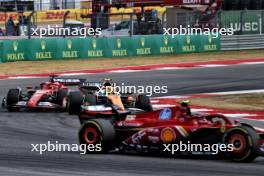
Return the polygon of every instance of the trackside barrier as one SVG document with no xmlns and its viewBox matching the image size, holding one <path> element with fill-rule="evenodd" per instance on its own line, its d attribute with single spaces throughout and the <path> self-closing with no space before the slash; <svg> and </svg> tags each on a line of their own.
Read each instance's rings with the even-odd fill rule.
<svg viewBox="0 0 264 176">
<path fill-rule="evenodd" d="M 111 57 L 143 56 L 158 55 L 176 54 L 185 53 L 205 52 L 214 51 L 220 51 L 220 39 L 208 35 L 186 36 L 179 36 L 172 38 L 171 36 L 155 35 L 151 36 L 140 36 L 126 37 L 104 38 L 64 38 L 36 39 L 8 40 L 2 41 L 2 62 L 21 61 L 28 60 L 32 61 L 39 60 L 77 59 L 98 58 Z"/>
<path fill-rule="evenodd" d="M 221 51 L 225 51 L 240 50 L 258 49 L 264 49 L 264 35 L 235 35 L 233 36 L 222 36 L 221 39 Z"/>
<path fill-rule="evenodd" d="M 222 11 L 220 15 L 220 23 L 222 28 L 232 28 L 234 31 L 236 35 L 245 35 L 260 34 L 264 34 L 264 10 L 243 10 L 241 11 L 238 10 L 234 11 Z"/>
</svg>

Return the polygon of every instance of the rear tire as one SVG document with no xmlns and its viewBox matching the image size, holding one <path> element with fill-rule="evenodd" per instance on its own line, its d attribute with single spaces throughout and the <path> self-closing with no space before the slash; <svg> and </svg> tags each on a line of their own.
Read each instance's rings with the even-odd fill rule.
<svg viewBox="0 0 264 176">
<path fill-rule="evenodd" d="M 76 115 L 80 113 L 81 111 L 81 106 L 83 102 L 83 97 L 81 93 L 82 92 L 75 91 L 77 92 L 70 92 L 69 97 L 68 95 L 68 100 L 67 104 L 68 112 L 70 115 Z"/>
<path fill-rule="evenodd" d="M 8 111 L 11 112 L 15 112 L 19 111 L 20 108 L 14 107 L 13 106 L 19 102 L 20 96 L 20 91 L 17 89 L 10 89 L 7 94 L 6 102 Z"/>
<path fill-rule="evenodd" d="M 85 122 L 84 123 L 80 128 L 79 133 L 79 138 L 80 144 L 91 145 L 91 144 L 94 145 L 97 150 L 93 151 L 86 151 L 89 152 L 98 153 L 102 153 L 110 151 L 112 148 L 113 150 L 115 139 L 115 130 L 113 126 L 110 121 L 102 119 L 92 119 L 94 120 L 89 120 Z M 98 147 L 99 145 L 101 150 L 98 150 Z"/>
<path fill-rule="evenodd" d="M 234 146 L 233 151 L 231 151 L 227 153 L 227 157 L 233 161 L 238 162 L 252 162 L 258 155 L 258 146 L 259 136 L 255 131 L 255 130 L 249 127 L 245 126 L 238 126 L 240 127 L 236 127 L 232 128 L 226 132 L 223 138 L 226 145 L 231 144 L 235 145 Z"/>
<path fill-rule="evenodd" d="M 144 95 L 138 95 L 136 101 L 136 108 L 143 109 L 141 110 L 148 111 L 153 111 L 153 109 L 151 103 L 151 102 L 148 96 Z"/>
</svg>

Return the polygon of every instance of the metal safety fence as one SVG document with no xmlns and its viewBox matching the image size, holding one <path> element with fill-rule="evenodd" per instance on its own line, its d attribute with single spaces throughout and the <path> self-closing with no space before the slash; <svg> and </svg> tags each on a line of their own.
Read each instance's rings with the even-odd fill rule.
<svg viewBox="0 0 264 176">
<path fill-rule="evenodd" d="M 233 36 L 222 36 L 221 39 L 221 50 L 224 51 L 241 50 L 258 49 L 264 49 L 264 35 L 235 35 Z"/>
</svg>

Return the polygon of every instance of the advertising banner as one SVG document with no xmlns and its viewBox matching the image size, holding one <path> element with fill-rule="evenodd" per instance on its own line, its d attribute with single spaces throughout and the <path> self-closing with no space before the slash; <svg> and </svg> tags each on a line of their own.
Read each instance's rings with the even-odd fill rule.
<svg viewBox="0 0 264 176">
<path fill-rule="evenodd" d="M 157 54 L 163 55 L 164 54 L 172 54 L 177 53 L 177 50 L 176 50 L 179 44 L 177 43 L 180 43 L 176 40 L 173 40 L 171 36 L 165 35 L 157 35 L 155 38 L 156 45 L 159 47 L 153 52 L 158 52 Z"/>
<path fill-rule="evenodd" d="M 140 56 L 163 55 L 185 53 L 220 51 L 220 38 L 213 38 L 212 36 L 202 35 L 177 36 L 175 37 L 163 35 L 150 35 L 148 36 L 118 37 L 110 38 L 60 38 L 38 39 L 8 40 L 2 41 L 2 62 L 20 61 L 27 60 L 32 60 L 71 59 L 81 59 L 94 58 L 117 57 Z"/>
<path fill-rule="evenodd" d="M 30 46 L 27 47 L 29 47 L 30 57 L 33 60 L 46 60 L 55 59 L 59 59 L 58 51 L 57 46 L 57 45 L 54 39 L 31 39 Z"/>
<path fill-rule="evenodd" d="M 56 42 L 57 46 L 57 58 L 62 59 L 76 59 L 81 58 L 81 51 L 80 53 L 82 46 L 83 48 L 83 43 L 84 39 L 78 38 L 70 38 L 66 39 L 57 39 L 53 41 Z"/>
<path fill-rule="evenodd" d="M 101 58 L 106 57 L 107 43 L 105 38 L 90 38 L 86 39 L 83 39 L 81 44 L 80 51 L 80 57 L 83 58 Z"/>
<path fill-rule="evenodd" d="M 105 41 L 106 47 L 105 49 L 106 57 L 125 57 L 134 55 L 134 51 L 130 49 L 132 49 L 131 44 L 135 39 L 133 37 L 133 40 L 129 41 L 129 37 L 119 37 L 115 38 L 112 38 L 106 39 L 106 43 Z"/>
<path fill-rule="evenodd" d="M 192 53 L 199 52 L 200 39 L 200 35 L 195 36 L 193 35 L 184 35 L 178 36 L 176 36 L 178 37 L 173 39 L 177 41 L 178 41 L 178 45 L 176 46 L 177 50 L 177 53 Z"/>
<path fill-rule="evenodd" d="M 153 36 L 151 39 L 151 36 L 136 36 L 133 42 L 134 42 L 133 48 L 134 50 L 134 55 L 137 56 L 146 56 L 150 55 L 159 54 L 158 49 L 157 39 L 156 36 Z"/>
<path fill-rule="evenodd" d="M 77 9 L 66 9 L 54 10 L 40 11 L 36 11 L 35 16 L 34 14 L 34 19 L 39 23 L 59 22 L 60 25 L 62 21 L 64 14 L 68 11 L 70 11 L 68 18 L 70 20 L 77 20 L 85 22 L 87 22 L 87 19 L 85 19 L 81 18 L 81 14 L 91 14 L 93 9 L 85 7 L 87 8 Z M 12 17 L 15 23 L 17 23 L 19 18 L 19 16 L 23 15 L 27 16 L 32 12 L 28 11 L 27 11 L 23 13 L 23 14 L 19 12 L 0 12 L 0 24 L 4 24 L 9 18 L 10 17 Z M 141 8 L 140 7 L 128 8 L 118 8 L 118 9 L 114 7 L 110 9 L 110 13 L 125 13 L 140 12 Z M 151 7 L 146 7 L 145 10 L 156 9 L 161 15 L 166 9 L 165 7 L 149 6 Z M 112 18 L 117 18 L 121 21 L 121 15 L 120 17 L 116 16 L 117 17 L 113 16 Z"/>
<path fill-rule="evenodd" d="M 3 45 L 2 50 L 3 54 L 2 62 L 9 62 L 18 61 L 33 60 L 33 58 L 30 54 L 30 48 L 28 47 L 31 43 L 31 40 L 24 39 L 22 40 L 7 40 L 3 41 Z"/>
<path fill-rule="evenodd" d="M 199 36 L 200 40 L 200 41 L 196 42 L 198 43 L 197 49 L 198 47 L 198 52 L 204 52 L 217 51 L 221 49 L 220 46 L 220 42 L 219 38 L 215 38 L 211 35 L 201 35 Z"/>
<path fill-rule="evenodd" d="M 263 19 L 264 11 L 258 10 L 249 10 L 251 11 L 246 10 L 244 11 L 223 11 L 221 14 L 221 24 L 223 28 L 233 28 L 233 29 L 235 32 L 235 34 L 258 34 L 263 33 L 263 25 L 262 23 Z"/>
</svg>

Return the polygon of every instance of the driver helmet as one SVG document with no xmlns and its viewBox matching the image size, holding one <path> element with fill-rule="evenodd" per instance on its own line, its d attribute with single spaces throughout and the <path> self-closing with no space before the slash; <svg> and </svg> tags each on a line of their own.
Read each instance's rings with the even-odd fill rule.
<svg viewBox="0 0 264 176">
<path fill-rule="evenodd" d="M 111 83 L 111 79 L 104 79 L 105 82 L 103 84 L 103 89 L 105 90 L 105 94 L 113 94 L 114 92 L 114 88 Z"/>
<path fill-rule="evenodd" d="M 181 109 L 185 111 L 186 113 L 186 115 L 191 116 L 191 109 L 189 105 L 190 104 L 190 100 L 182 100 L 180 103 Z"/>
</svg>

